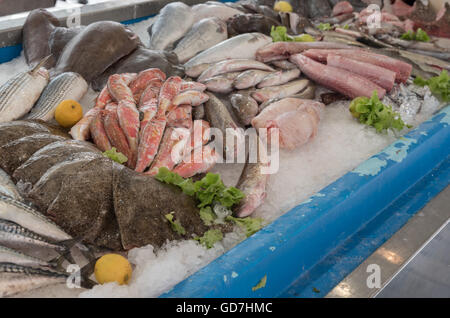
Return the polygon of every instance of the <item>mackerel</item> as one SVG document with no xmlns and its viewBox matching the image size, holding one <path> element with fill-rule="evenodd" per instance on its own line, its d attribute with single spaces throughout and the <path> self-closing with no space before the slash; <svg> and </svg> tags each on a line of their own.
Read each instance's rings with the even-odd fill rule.
<svg viewBox="0 0 450 318">
<path fill-rule="evenodd" d="M 17 188 L 9 176 L 4 170 L 0 169 L 0 194 L 10 197 L 16 200 L 22 201 L 23 200 L 17 189 Z"/>
<path fill-rule="evenodd" d="M 56 107 L 64 100 L 71 100 L 80 101 L 81 99 L 87 91 L 88 87 L 88 83 L 84 80 L 82 76 L 76 73 L 71 72 L 67 72 L 59 75 L 52 80 L 50 82 L 42 93 L 36 104 L 26 118 L 29 119 L 40 119 L 46 121 L 51 120 L 54 116 Z"/>
<path fill-rule="evenodd" d="M 0 263 L 0 297 L 4 297 L 31 290 L 41 287 L 54 284 L 65 283 L 69 276 L 68 274 L 45 269 L 37 268 L 8 263 Z"/>
<path fill-rule="evenodd" d="M 11 121 L 18 119 L 30 111 L 47 84 L 49 80 L 49 72 L 40 66 L 48 60 L 45 59 L 30 71 L 22 72 L 13 77 L 0 87 L 0 123 Z"/>
<path fill-rule="evenodd" d="M 35 267 L 52 267 L 53 264 L 35 257 L 27 255 L 21 252 L 8 248 L 4 246 L 0 246 L 0 263 L 13 263 L 19 265 Z"/>
<path fill-rule="evenodd" d="M 65 233 L 61 228 L 36 210 L 21 202 L 0 194 L 0 219 L 2 219 L 14 222 L 40 235 L 48 237 L 57 241 L 64 241 L 72 238 L 69 234 Z"/>
</svg>

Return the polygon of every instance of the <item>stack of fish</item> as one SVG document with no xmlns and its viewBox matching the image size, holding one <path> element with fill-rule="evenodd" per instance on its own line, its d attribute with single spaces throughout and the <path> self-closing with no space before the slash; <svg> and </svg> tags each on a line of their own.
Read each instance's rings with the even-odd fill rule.
<svg viewBox="0 0 450 318">
<path fill-rule="evenodd" d="M 127 157 L 127 166 L 137 171 L 152 175 L 158 172 L 159 167 L 165 166 L 185 177 L 209 170 L 216 161 L 215 152 L 206 145 L 210 138 L 206 134 L 209 127 L 208 123 L 202 120 L 192 120 L 192 108 L 199 107 L 209 99 L 208 95 L 203 92 L 206 88 L 203 84 L 183 80 L 177 76 L 173 76 L 166 79 L 166 75 L 160 70 L 152 67 L 137 74 L 132 73 L 116 74 L 110 76 L 107 84 L 99 94 L 94 107 L 71 129 L 70 133 L 75 140 L 86 140 L 90 137 L 100 150 L 107 151 L 114 147 L 121 153 Z M 207 158 L 203 158 L 201 166 L 187 160 L 196 147 L 203 147 L 201 153 L 207 154 Z M 194 142 L 193 134 L 199 132 L 200 144 Z M 174 149 L 178 151 L 176 157 Z"/>
</svg>

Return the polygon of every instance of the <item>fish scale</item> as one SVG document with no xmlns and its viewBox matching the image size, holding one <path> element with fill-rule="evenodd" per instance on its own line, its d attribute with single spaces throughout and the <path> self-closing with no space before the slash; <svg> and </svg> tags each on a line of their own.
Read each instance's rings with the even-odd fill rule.
<svg viewBox="0 0 450 318">
<path fill-rule="evenodd" d="M 35 268 L 9 263 L 0 263 L 0 297 L 4 297 L 38 288 L 43 286 L 66 282 L 69 274 L 49 270 L 40 268 Z"/>
<path fill-rule="evenodd" d="M 17 200 L 22 200 L 22 198 L 13 182 L 7 173 L 0 168 L 0 194 L 2 194 Z"/>
<path fill-rule="evenodd" d="M 26 119 L 41 119 L 47 121 L 51 119 L 54 116 L 54 112 L 56 108 L 63 100 L 70 99 L 78 101 L 81 99 L 88 89 L 88 84 L 79 74 L 71 72 L 67 72 L 61 74 L 53 79 L 44 90 L 36 104 L 28 115 Z"/>
<path fill-rule="evenodd" d="M 0 245 L 0 263 L 13 263 L 18 265 L 29 266 L 37 266 L 35 267 L 44 266 L 54 266 L 47 261 L 31 256 L 27 255 L 23 253 Z"/>
</svg>

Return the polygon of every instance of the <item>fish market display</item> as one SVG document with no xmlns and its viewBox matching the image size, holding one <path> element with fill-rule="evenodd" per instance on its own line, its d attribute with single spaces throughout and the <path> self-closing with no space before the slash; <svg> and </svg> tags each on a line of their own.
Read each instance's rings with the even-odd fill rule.
<svg viewBox="0 0 450 318">
<path fill-rule="evenodd" d="M 88 86 L 87 82 L 78 74 L 71 72 L 65 72 L 53 78 L 43 91 L 40 97 L 31 111 L 26 117 L 30 119 L 40 119 L 46 121 L 48 121 L 54 117 L 54 113 L 56 108 L 61 101 L 70 99 L 71 100 L 80 101 L 83 96 L 87 92 Z"/>
<path fill-rule="evenodd" d="M 58 27 L 54 28 L 50 35 L 48 40 L 50 51 L 56 63 L 58 60 L 63 50 L 68 43 L 86 27 L 84 26 L 78 26 L 69 28 L 63 27 Z"/>
<path fill-rule="evenodd" d="M 18 190 L 13 182 L 7 173 L 2 169 L 0 169 L 0 194 L 10 197 L 16 200 L 22 200 L 22 198 Z"/>
</svg>

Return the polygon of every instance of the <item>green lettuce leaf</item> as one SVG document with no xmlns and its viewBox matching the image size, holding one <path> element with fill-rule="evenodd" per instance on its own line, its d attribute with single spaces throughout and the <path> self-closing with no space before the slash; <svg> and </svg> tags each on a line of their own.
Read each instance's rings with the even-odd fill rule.
<svg viewBox="0 0 450 318">
<path fill-rule="evenodd" d="M 122 164 L 128 161 L 128 158 L 123 154 L 119 152 L 116 151 L 118 150 L 114 147 L 111 148 L 111 149 L 104 152 L 103 151 L 103 156 L 107 157 L 114 161 L 119 163 Z"/>
<path fill-rule="evenodd" d="M 212 229 L 207 231 L 206 231 L 202 237 L 199 237 L 193 238 L 198 241 L 208 249 L 213 247 L 215 243 L 220 241 L 223 239 L 223 235 L 220 229 Z"/>
<path fill-rule="evenodd" d="M 249 237 L 259 231 L 263 226 L 263 219 L 259 218 L 253 218 L 249 217 L 243 218 L 237 218 L 232 216 L 228 216 L 225 220 L 233 222 L 242 228 L 245 232 L 247 237 Z"/>
<path fill-rule="evenodd" d="M 442 70 L 439 76 L 433 77 L 427 80 L 424 79 L 419 76 L 414 80 L 414 84 L 420 86 L 428 86 L 433 94 L 443 102 L 450 102 L 450 78 L 447 70 Z"/>
<path fill-rule="evenodd" d="M 177 233 L 181 235 L 185 235 L 186 234 L 186 230 L 185 229 L 178 220 L 173 221 L 174 217 L 174 212 L 172 212 L 170 213 L 165 215 L 165 217 L 169 222 L 170 223 L 173 230 Z"/>
</svg>

